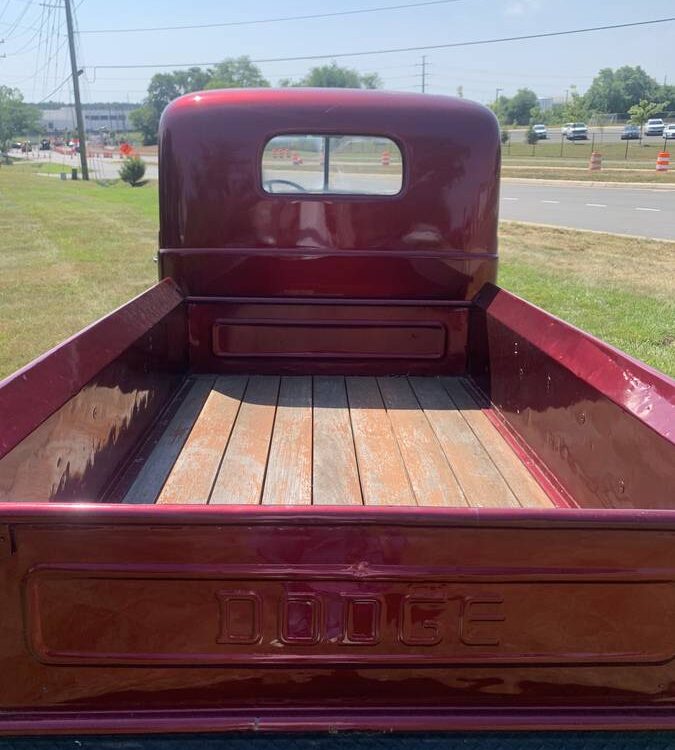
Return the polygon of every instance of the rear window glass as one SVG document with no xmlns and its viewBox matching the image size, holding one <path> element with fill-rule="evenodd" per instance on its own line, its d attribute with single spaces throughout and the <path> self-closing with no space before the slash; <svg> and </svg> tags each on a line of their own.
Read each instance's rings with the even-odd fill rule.
<svg viewBox="0 0 675 750">
<path fill-rule="evenodd" d="M 266 192 L 276 194 L 303 194 L 397 195 L 401 190 L 403 182 L 403 162 L 400 150 L 392 140 L 383 137 L 346 135 L 285 135 L 272 138 L 265 146 L 262 161 L 262 185 Z"/>
</svg>

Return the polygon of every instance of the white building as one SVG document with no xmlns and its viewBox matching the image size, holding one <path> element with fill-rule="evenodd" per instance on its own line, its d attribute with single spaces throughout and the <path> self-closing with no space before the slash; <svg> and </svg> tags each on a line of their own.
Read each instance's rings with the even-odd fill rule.
<svg viewBox="0 0 675 750">
<path fill-rule="evenodd" d="M 126 131 L 131 129 L 131 125 L 128 114 L 139 105 L 115 105 L 91 107 L 84 104 L 83 111 L 85 130 L 89 133 L 94 133 L 98 131 Z M 76 130 L 76 118 L 74 106 L 67 106 L 56 109 L 41 109 L 41 122 L 43 130 L 48 133 L 61 133 Z"/>
</svg>

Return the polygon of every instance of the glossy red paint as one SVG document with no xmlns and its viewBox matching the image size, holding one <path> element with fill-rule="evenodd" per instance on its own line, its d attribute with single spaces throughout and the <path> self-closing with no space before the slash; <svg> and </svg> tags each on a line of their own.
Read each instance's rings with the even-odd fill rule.
<svg viewBox="0 0 675 750">
<path fill-rule="evenodd" d="M 197 372 L 249 372 L 268 373 L 461 374 L 465 372 L 468 322 L 468 308 L 460 303 L 433 301 L 314 300 L 244 299 L 193 299 L 188 299 L 188 308 L 191 368 Z"/>
<path fill-rule="evenodd" d="M 102 499 L 115 476 L 134 453 L 139 442 L 166 405 L 184 377 L 188 359 L 185 310 L 182 298 L 169 280 L 159 284 L 36 360 L 0 385 L 1 442 L 4 454 L 0 460 L 0 502 Z"/>
<path fill-rule="evenodd" d="M 0 457 L 5 455 L 106 367 L 143 337 L 168 314 L 182 304 L 183 298 L 172 281 L 165 280 L 68 339 L 4 380 L 0 382 Z M 181 349 L 185 345 L 178 330 L 166 338 L 165 347 Z"/>
<path fill-rule="evenodd" d="M 253 722 L 262 729 L 344 728 L 419 729 L 558 727 L 570 727 L 583 716 L 592 727 L 673 727 L 674 652 L 669 624 L 675 614 L 673 590 L 675 521 L 669 512 L 623 513 L 378 509 L 183 508 L 97 507 L 7 508 L 0 520 L 11 528 L 12 547 L 1 562 L 8 573 L 0 585 L 4 618 L 0 660 L 12 664 L 13 680 L 3 685 L 0 731 L 186 731 L 246 728 Z M 23 609 L 14 602 L 23 591 Z"/>
<path fill-rule="evenodd" d="M 166 280 L 0 385 L 0 492 L 1 634 L 0 733 L 354 729 L 398 730 L 608 728 L 675 728 L 675 649 L 671 632 L 675 609 L 674 382 L 488 283 L 495 274 L 499 141 L 495 118 L 477 105 L 435 97 L 342 91 L 212 91 L 175 101 L 163 118 L 161 148 L 161 272 Z M 118 500 L 186 374 L 242 372 L 469 373 L 497 408 L 500 428 L 559 506 L 548 511 L 359 507 L 138 506 L 44 500 Z M 270 196 L 259 185 L 259 159 L 266 137 L 283 132 L 381 133 L 400 143 L 405 159 L 404 192 L 398 197 Z"/>
<path fill-rule="evenodd" d="M 194 296 L 313 296 L 470 299 L 485 281 L 494 280 L 496 269 L 499 151 L 498 122 L 488 110 L 470 102 L 443 97 L 348 90 L 275 90 L 256 89 L 202 92 L 175 100 L 163 114 L 160 136 L 161 275 L 171 276 L 186 294 Z M 261 154 L 266 141 L 274 135 L 292 133 L 333 133 L 385 135 L 401 145 L 405 166 L 403 191 L 399 196 L 300 195 L 269 195 L 261 186 Z"/>
<path fill-rule="evenodd" d="M 470 343 L 472 372 L 510 427 L 517 433 L 580 507 L 675 509 L 675 381 L 606 344 L 505 291 L 489 285 L 479 294 L 473 314 Z"/>
</svg>

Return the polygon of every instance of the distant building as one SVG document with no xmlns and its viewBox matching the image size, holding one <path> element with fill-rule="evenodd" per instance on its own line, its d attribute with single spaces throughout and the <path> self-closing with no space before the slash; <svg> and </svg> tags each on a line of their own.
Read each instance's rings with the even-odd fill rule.
<svg viewBox="0 0 675 750">
<path fill-rule="evenodd" d="M 566 100 L 565 96 L 555 96 L 553 97 L 543 97 L 538 99 L 539 107 L 544 112 L 550 110 L 555 105 L 561 105 L 565 104 Z"/>
<path fill-rule="evenodd" d="M 94 133 L 98 131 L 126 131 L 132 128 L 128 114 L 139 106 L 135 104 L 117 105 L 98 105 L 94 106 L 84 105 L 83 110 L 85 129 L 87 133 Z M 76 129 L 76 119 L 74 106 L 65 106 L 57 109 L 41 109 L 41 123 L 44 131 L 51 134 L 63 133 L 67 131 L 72 131 Z"/>
</svg>

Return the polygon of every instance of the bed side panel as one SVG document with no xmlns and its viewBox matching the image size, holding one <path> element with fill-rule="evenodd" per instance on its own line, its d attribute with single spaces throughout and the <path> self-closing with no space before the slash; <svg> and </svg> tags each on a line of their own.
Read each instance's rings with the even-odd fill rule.
<svg viewBox="0 0 675 750">
<path fill-rule="evenodd" d="M 470 325 L 470 370 L 476 382 L 487 393 L 508 426 L 527 444 L 580 507 L 675 509 L 675 384 L 674 380 L 511 294 L 488 284 L 478 297 Z"/>
<path fill-rule="evenodd" d="M 187 367 L 186 316 L 181 297 L 171 282 L 162 282 L 123 307 L 83 331 L 23 369 L 0 385 L 0 414 L 2 421 L 2 457 L 0 461 L 0 501 L 94 500 L 99 498 L 120 465 L 177 388 Z"/>
</svg>

